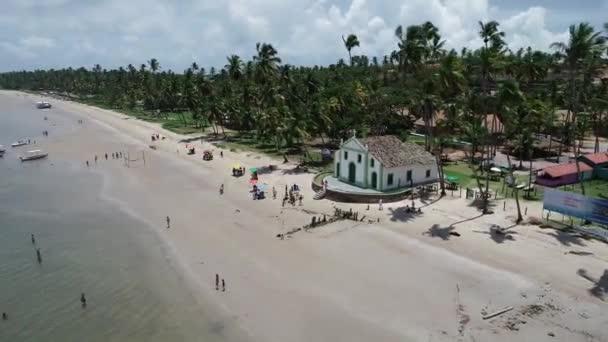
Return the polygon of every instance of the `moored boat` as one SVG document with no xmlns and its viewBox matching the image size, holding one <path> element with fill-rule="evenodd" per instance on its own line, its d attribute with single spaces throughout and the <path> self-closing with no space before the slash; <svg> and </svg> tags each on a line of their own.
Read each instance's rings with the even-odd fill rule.
<svg viewBox="0 0 608 342">
<path fill-rule="evenodd" d="M 50 103 L 48 102 L 43 101 L 41 102 L 37 102 L 36 105 L 38 109 L 48 109 L 52 107 Z"/>
<path fill-rule="evenodd" d="M 20 140 L 11 144 L 11 147 L 16 147 L 26 145 L 29 143 L 25 140 Z"/>
<path fill-rule="evenodd" d="M 27 151 L 26 154 L 20 157 L 21 161 L 28 161 L 33 160 L 40 159 L 44 158 L 48 156 L 48 153 L 44 152 L 41 150 L 30 150 L 32 151 Z"/>
</svg>

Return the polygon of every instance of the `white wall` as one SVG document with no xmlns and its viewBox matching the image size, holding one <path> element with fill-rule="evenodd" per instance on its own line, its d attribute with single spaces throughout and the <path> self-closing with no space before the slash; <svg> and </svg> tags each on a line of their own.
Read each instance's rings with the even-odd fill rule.
<svg viewBox="0 0 608 342">
<path fill-rule="evenodd" d="M 384 169 L 383 179 L 382 179 L 384 190 L 396 189 L 394 188 L 409 186 L 410 182 L 407 179 L 407 171 L 412 170 L 412 181 L 414 186 L 418 185 L 418 184 L 430 182 L 438 180 L 438 174 L 436 164 L 426 166 L 420 165 L 397 167 L 389 169 Z M 391 172 L 393 175 L 393 184 L 388 186 L 388 176 Z M 426 178 L 426 171 L 430 169 L 430 177 Z"/>
<path fill-rule="evenodd" d="M 355 164 L 356 171 L 355 178 L 356 185 L 365 186 L 365 168 L 366 152 L 362 151 L 358 151 L 346 150 L 343 149 L 336 152 L 335 159 L 334 170 L 338 162 L 340 163 L 340 177 L 348 180 L 349 176 L 349 166 L 351 162 Z M 345 159 L 344 151 L 348 153 L 348 159 Z M 358 157 L 359 153 L 361 156 L 361 163 L 358 162 Z M 334 174 L 335 176 L 335 169 Z"/>
<path fill-rule="evenodd" d="M 375 188 L 377 190 L 381 189 L 382 175 L 381 177 L 380 170 L 380 162 L 371 155 L 368 155 L 368 161 L 367 159 L 368 169 L 368 188 L 372 188 L 372 173 L 376 171 L 377 177 L 377 184 Z M 370 160 L 374 158 L 374 165 L 372 168 Z"/>
</svg>

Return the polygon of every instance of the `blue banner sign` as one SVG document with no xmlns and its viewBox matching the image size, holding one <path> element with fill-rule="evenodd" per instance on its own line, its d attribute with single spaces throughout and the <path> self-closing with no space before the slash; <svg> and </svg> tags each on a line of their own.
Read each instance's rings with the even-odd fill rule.
<svg viewBox="0 0 608 342">
<path fill-rule="evenodd" d="M 608 201 L 600 199 L 588 197 L 578 194 L 549 188 L 545 188 L 544 193 L 543 209 L 552 211 L 598 223 L 608 225 Z"/>
</svg>

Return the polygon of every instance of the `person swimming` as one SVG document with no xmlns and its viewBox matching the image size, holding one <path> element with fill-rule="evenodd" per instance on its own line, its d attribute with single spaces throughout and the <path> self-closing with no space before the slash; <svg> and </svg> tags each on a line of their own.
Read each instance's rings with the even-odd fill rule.
<svg viewBox="0 0 608 342">
<path fill-rule="evenodd" d="M 85 307 L 86 307 L 87 303 L 86 296 L 85 298 L 85 293 L 81 293 L 80 301 L 82 306 Z"/>
</svg>

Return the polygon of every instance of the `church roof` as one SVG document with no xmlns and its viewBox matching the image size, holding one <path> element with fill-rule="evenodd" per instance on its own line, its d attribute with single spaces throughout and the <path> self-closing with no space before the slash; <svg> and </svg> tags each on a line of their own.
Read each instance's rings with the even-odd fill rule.
<svg viewBox="0 0 608 342">
<path fill-rule="evenodd" d="M 360 144 L 367 146 L 369 153 L 377 159 L 384 167 L 389 168 L 410 165 L 432 165 L 436 163 L 434 156 L 428 152 L 422 147 L 413 143 L 403 142 L 395 136 L 389 135 L 384 136 L 377 136 L 359 139 Z"/>
</svg>

